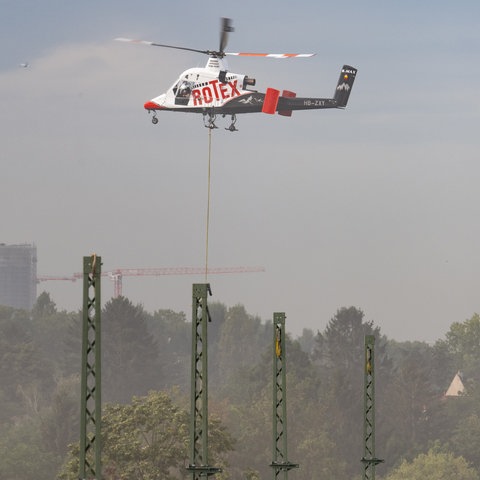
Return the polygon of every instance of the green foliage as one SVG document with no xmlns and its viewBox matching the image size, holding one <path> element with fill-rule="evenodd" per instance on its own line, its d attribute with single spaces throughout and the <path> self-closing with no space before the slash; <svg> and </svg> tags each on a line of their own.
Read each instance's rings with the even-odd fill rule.
<svg viewBox="0 0 480 480">
<path fill-rule="evenodd" d="M 50 373 L 46 362 L 34 342 L 31 320 L 24 311 L 0 306 L 0 397 L 2 401 L 2 408 L 0 408 L 0 424 L 7 422 L 13 417 L 23 414 L 23 401 L 25 397 L 22 393 L 35 391 L 36 401 L 41 401 L 43 395 L 53 384 L 53 377 Z"/>
<path fill-rule="evenodd" d="M 162 368 L 158 361 L 158 347 L 147 326 L 147 315 L 140 305 L 134 306 L 126 297 L 119 297 L 108 301 L 102 312 L 102 376 L 103 380 L 102 391 L 102 398 L 107 402 L 113 402 L 128 403 L 134 395 L 144 395 L 150 390 L 160 386 L 162 375 Z"/>
<path fill-rule="evenodd" d="M 237 406 L 231 405 L 227 413 L 226 424 L 236 442 L 236 450 L 229 455 L 230 472 L 233 478 L 241 478 L 248 473 L 264 478 L 272 473 L 268 466 L 272 459 L 271 448 L 271 428 L 265 428 L 266 425 L 271 425 L 271 395 L 263 391 L 250 398 L 250 403 Z"/>
<path fill-rule="evenodd" d="M 313 354 L 313 353 L 315 349 L 315 336 L 313 330 L 305 328 L 302 331 L 302 335 L 297 339 L 299 342 L 301 346 L 302 350 L 308 354 Z"/>
<path fill-rule="evenodd" d="M 454 322 L 447 333 L 444 343 L 449 353 L 453 359 L 456 370 L 460 370 L 468 378 L 473 378 L 480 381 L 480 315 L 474 314 L 471 318 L 463 322 Z"/>
<path fill-rule="evenodd" d="M 387 345 L 387 351 L 392 361 L 392 368 L 387 377 L 381 380 L 387 382 L 387 388 L 383 390 L 383 395 L 378 396 L 379 405 L 377 418 L 382 419 L 378 433 L 379 437 L 383 436 L 388 438 L 382 453 L 393 465 L 403 457 L 412 457 L 423 451 L 430 440 L 436 438 L 434 432 L 437 422 L 442 416 L 441 392 L 433 384 L 432 373 L 435 367 L 432 347 L 422 342 L 407 342 L 401 343 L 389 341 Z"/>
<path fill-rule="evenodd" d="M 477 469 L 480 469 L 480 460 L 479 456 L 480 448 L 480 416 L 476 413 L 472 413 L 460 420 L 452 435 L 450 443 L 452 450 L 456 455 L 461 455 Z"/>
<path fill-rule="evenodd" d="M 62 460 L 61 454 L 48 450 L 43 442 L 39 418 L 24 417 L 15 424 L 3 430 L 0 439 L 0 478 L 3 480 L 52 480 L 52 472 L 55 472 Z"/>
<path fill-rule="evenodd" d="M 151 393 L 147 398 L 135 397 L 130 405 L 106 405 L 102 424 L 105 457 L 104 461 L 105 471 L 116 472 L 123 478 L 172 478 L 169 473 L 170 468 L 180 468 L 187 457 L 188 427 L 188 414 L 184 411 L 179 411 L 164 393 Z"/>
<path fill-rule="evenodd" d="M 56 305 L 51 298 L 48 292 L 43 292 L 39 295 L 35 304 L 32 310 L 32 315 L 34 319 L 40 319 L 44 317 L 53 315 L 57 312 Z"/>
<path fill-rule="evenodd" d="M 346 461 L 348 475 L 354 475 L 359 469 L 359 460 L 363 454 L 362 448 L 363 428 L 363 409 L 364 355 L 365 335 L 374 335 L 379 339 L 381 330 L 370 321 L 364 322 L 364 312 L 355 307 L 339 309 L 329 323 L 323 333 L 318 333 L 316 340 L 317 344 L 314 356 L 319 367 L 319 372 L 326 394 L 325 400 L 328 404 L 328 422 L 325 427 L 328 431 L 329 437 L 338 449 L 338 456 Z M 376 368 L 377 372 L 381 371 L 384 346 L 377 340 L 376 351 Z"/>
<path fill-rule="evenodd" d="M 219 336 L 216 355 L 212 355 L 211 360 L 212 370 L 211 375 L 213 384 L 221 384 L 231 373 L 243 368 L 251 366 L 259 361 L 266 346 L 270 345 L 271 335 L 271 331 L 269 327 L 262 324 L 261 320 L 257 317 L 248 315 L 245 309 L 242 305 L 237 305 L 228 309 L 225 320 L 222 324 Z"/>
<path fill-rule="evenodd" d="M 52 475 L 60 466 L 67 452 L 67 446 L 78 437 L 79 428 L 78 423 L 78 378 L 60 379 L 53 393 L 51 404 L 41 408 L 35 391 L 22 391 L 26 413 L 20 417 L 16 417 L 14 424 L 4 429 L 0 438 L 0 478 L 7 480 L 21 479 L 26 480 L 52 480 Z"/>
<path fill-rule="evenodd" d="M 315 431 L 310 428 L 300 439 L 296 447 L 294 460 L 300 463 L 300 469 L 292 474 L 296 480 L 324 479 L 349 480 L 350 478 L 346 471 L 346 461 L 338 458 L 335 445 L 327 433 L 322 428 Z"/>
<path fill-rule="evenodd" d="M 330 423 L 325 394 L 322 389 L 318 372 L 307 353 L 302 350 L 299 341 L 293 341 L 287 334 L 286 341 L 287 370 L 288 436 L 289 443 L 288 460 L 300 464 L 300 468 L 291 472 L 292 478 L 302 480 L 335 478 L 339 480 L 347 480 L 346 462 L 337 455 L 337 447 L 326 428 Z M 229 392 L 227 410 L 224 421 L 237 441 L 235 451 L 229 455 L 230 472 L 234 478 L 267 478 L 274 474 L 270 466 L 272 459 L 272 430 L 273 414 L 272 410 L 273 392 L 272 378 L 273 336 L 270 330 L 270 341 L 259 362 L 251 367 L 244 367 L 227 383 L 228 387 L 221 392 Z"/>
<path fill-rule="evenodd" d="M 79 376 L 58 378 L 56 387 L 53 392 L 49 406 L 41 412 L 40 419 L 40 429 L 42 437 L 42 443 L 51 453 L 59 456 L 63 459 L 67 453 L 69 445 L 77 439 L 80 430 L 79 421 L 80 411 L 79 407 L 80 385 L 80 380 Z"/>
<path fill-rule="evenodd" d="M 411 462 L 404 461 L 400 466 L 387 476 L 386 480 L 453 480 L 478 480 L 480 475 L 472 468 L 471 468 L 463 457 L 456 457 L 450 453 L 445 453 L 437 452 L 432 449 L 426 454 L 420 454 Z"/>
<path fill-rule="evenodd" d="M 339 446 L 330 431 L 336 427 L 332 424 L 331 411 L 331 406 L 334 401 L 322 382 L 323 373 L 317 370 L 307 354 L 301 350 L 299 342 L 291 341 L 287 338 L 286 350 L 287 360 L 287 394 L 289 454 L 290 460 L 300 464 L 300 468 L 292 473 L 293 477 L 298 480 L 309 480 L 313 478 L 326 479 L 346 480 L 350 478 L 348 472 L 348 462 L 341 456 Z"/>
<path fill-rule="evenodd" d="M 447 472 L 449 479 L 473 472 L 461 457 L 479 470 L 480 430 L 480 317 L 475 314 L 471 319 L 453 324 L 447 335 L 432 346 L 422 342 L 396 342 L 385 338 L 359 308 L 340 308 L 319 335 L 308 329 L 296 340 L 286 336 L 289 460 L 301 465 L 290 473 L 294 480 L 328 479 L 347 480 L 359 477 L 362 471 L 364 334 L 375 334 L 377 456 L 387 461 L 377 467 L 377 474 L 416 480 L 407 469 L 414 462 L 429 480 L 430 470 L 419 463 L 437 466 L 433 470 L 441 470 L 445 458 L 459 469 Z M 184 467 L 188 462 L 189 427 L 188 422 L 192 326 L 185 313 L 159 309 L 151 315 L 124 297 L 107 302 L 102 313 L 103 357 L 103 400 L 116 402 L 104 408 L 104 479 L 156 479 L 156 470 L 166 479 L 189 478 Z M 49 295 L 43 292 L 31 313 L 0 306 L 0 479 L 50 480 L 63 462 L 62 479 L 78 478 L 79 394 L 78 376 L 80 365 L 82 312 L 59 312 Z M 261 479 L 274 474 L 269 466 L 272 459 L 272 323 L 251 315 L 240 304 L 230 308 L 218 303 L 209 304 L 212 321 L 208 323 L 209 389 L 211 420 L 210 438 L 211 464 L 226 468 L 215 479 L 240 478 Z M 459 398 L 442 397 L 457 370 L 463 371 L 467 393 Z M 424 454 L 435 441 L 444 447 Z M 177 385 L 176 391 L 167 395 L 166 390 Z"/>
<path fill-rule="evenodd" d="M 103 446 L 102 458 L 103 468 L 103 479 L 108 480 L 172 480 L 184 478 L 186 474 L 185 466 L 188 462 L 189 430 L 189 414 L 174 404 L 166 392 L 150 392 L 146 397 L 134 397 L 129 405 L 111 404 L 105 406 L 102 418 Z M 217 465 L 224 465 L 224 456 L 232 447 L 232 439 L 217 419 L 210 419 L 209 424 L 211 463 Z M 70 458 L 65 464 L 59 478 L 65 480 L 73 480 L 78 478 L 78 446 L 73 446 L 70 453 Z"/>
<path fill-rule="evenodd" d="M 178 313 L 171 310 L 157 310 L 153 315 L 146 318 L 148 330 L 152 335 L 158 347 L 158 361 L 163 367 L 162 372 L 163 374 L 157 387 L 167 388 L 173 386 L 178 386 L 186 392 L 189 385 L 191 346 L 191 323 L 187 322 L 185 314 L 182 312 Z"/>
<path fill-rule="evenodd" d="M 49 293 L 43 292 L 38 298 L 32 312 L 32 334 L 34 343 L 36 347 L 41 354 L 51 373 L 54 377 L 66 376 L 77 372 L 80 364 L 80 343 L 78 338 L 81 333 L 80 325 L 79 321 L 80 317 L 78 313 L 58 312 L 55 304 L 50 298 Z M 72 342 L 70 347 L 69 342 L 73 331 L 76 338 Z"/>
</svg>

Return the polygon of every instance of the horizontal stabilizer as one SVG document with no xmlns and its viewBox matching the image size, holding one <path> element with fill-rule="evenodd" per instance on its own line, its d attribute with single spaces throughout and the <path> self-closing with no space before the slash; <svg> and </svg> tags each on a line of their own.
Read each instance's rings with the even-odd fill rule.
<svg viewBox="0 0 480 480">
<path fill-rule="evenodd" d="M 281 96 L 283 97 L 292 98 L 296 97 L 296 93 L 284 89 Z M 278 114 L 284 116 L 288 116 L 288 117 L 292 116 L 292 110 L 280 110 L 279 109 Z"/>
<path fill-rule="evenodd" d="M 262 112 L 269 114 L 274 114 L 276 110 L 280 93 L 280 91 L 272 88 L 267 88 L 262 108 Z"/>
</svg>

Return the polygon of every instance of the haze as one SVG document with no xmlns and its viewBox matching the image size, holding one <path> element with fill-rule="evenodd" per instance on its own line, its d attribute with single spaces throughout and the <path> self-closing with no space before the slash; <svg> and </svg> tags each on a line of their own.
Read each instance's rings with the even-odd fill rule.
<svg viewBox="0 0 480 480">
<path fill-rule="evenodd" d="M 283 1 L 186 3 L 187 13 L 179 3 L 145 1 L 1 1 L 0 36 L 3 47 L 0 62 L 1 242 L 37 244 L 39 275 L 70 274 L 81 271 L 83 255 L 101 254 L 104 270 L 122 267 L 204 266 L 205 259 L 205 223 L 207 196 L 208 135 L 199 115 L 160 113 L 158 125 L 152 125 L 142 103 L 164 92 L 186 68 L 205 65 L 207 58 L 193 53 L 113 42 L 113 37 L 124 36 L 201 49 L 217 49 L 220 16 L 233 17 L 235 32 L 229 36 L 228 51 L 317 52 L 312 59 L 285 60 L 229 58 L 230 69 L 256 78 L 259 91 L 271 87 L 291 90 L 306 96 L 331 97 L 343 63 L 360 69 L 346 111 L 295 112 L 291 118 L 258 114 L 240 116 L 233 134 L 221 128 L 212 133 L 212 176 L 208 266 L 265 266 L 266 273 L 209 276 L 213 299 L 231 306 L 241 302 L 249 313 L 269 320 L 275 310 L 287 312 L 287 329 L 298 336 L 304 328 L 321 331 L 340 306 L 357 306 L 391 339 L 433 341 L 443 336 L 453 321 L 462 321 L 479 311 L 479 139 L 478 52 L 480 47 L 479 2 L 362 2 L 289 2 Z M 205 281 L 203 277 L 124 277 L 123 294 L 150 311 L 163 308 L 191 313 L 191 284 Z M 76 311 L 82 303 L 82 283 L 51 282 L 39 284 L 39 291 L 48 290 L 59 308 Z M 113 286 L 105 279 L 102 296 L 105 302 L 113 294 Z"/>
</svg>

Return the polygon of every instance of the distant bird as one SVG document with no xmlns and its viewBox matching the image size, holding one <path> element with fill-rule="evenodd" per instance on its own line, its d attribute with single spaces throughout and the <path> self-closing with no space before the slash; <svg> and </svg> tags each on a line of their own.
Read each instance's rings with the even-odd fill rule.
<svg viewBox="0 0 480 480">
<path fill-rule="evenodd" d="M 22 63 L 17 66 L 24 68 L 27 68 L 31 65 L 27 62 L 23 63 Z"/>
</svg>

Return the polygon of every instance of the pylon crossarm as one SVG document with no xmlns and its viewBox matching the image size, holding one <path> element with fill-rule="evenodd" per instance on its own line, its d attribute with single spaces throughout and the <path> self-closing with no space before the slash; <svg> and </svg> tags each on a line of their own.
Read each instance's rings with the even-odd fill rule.
<svg viewBox="0 0 480 480">
<path fill-rule="evenodd" d="M 188 465 L 186 469 L 191 472 L 200 476 L 208 476 L 213 475 L 222 471 L 222 469 L 217 467 L 209 466 L 202 466 Z"/>
<path fill-rule="evenodd" d="M 273 462 L 269 465 L 272 467 L 276 469 L 286 471 L 290 470 L 294 468 L 299 468 L 299 464 L 297 464 L 289 462 Z"/>
</svg>

